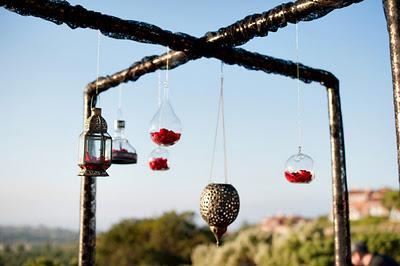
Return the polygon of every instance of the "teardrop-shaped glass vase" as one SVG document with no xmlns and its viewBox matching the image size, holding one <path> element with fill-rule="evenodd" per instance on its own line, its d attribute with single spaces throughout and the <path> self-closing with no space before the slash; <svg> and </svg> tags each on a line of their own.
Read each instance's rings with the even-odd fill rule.
<svg viewBox="0 0 400 266">
<path fill-rule="evenodd" d="M 156 113 L 152 119 L 150 123 L 149 133 L 154 143 L 161 146 L 172 146 L 180 140 L 182 132 L 182 125 L 180 120 L 175 113 L 167 97 L 165 97 Z"/>
</svg>

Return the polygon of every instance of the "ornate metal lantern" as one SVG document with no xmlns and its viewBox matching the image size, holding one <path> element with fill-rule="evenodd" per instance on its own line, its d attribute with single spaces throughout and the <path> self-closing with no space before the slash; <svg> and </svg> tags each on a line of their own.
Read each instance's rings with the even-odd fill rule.
<svg viewBox="0 0 400 266">
<path fill-rule="evenodd" d="M 110 167 L 112 156 L 111 154 L 112 150 L 112 139 L 107 132 L 107 124 L 105 120 L 101 115 L 101 108 L 91 108 L 92 114 L 86 121 L 84 131 L 80 134 L 79 153 L 79 165 L 81 169 L 79 173 L 80 176 L 108 176 L 106 170 Z"/>
<path fill-rule="evenodd" d="M 202 218 L 206 221 L 215 237 L 218 245 L 219 245 L 223 234 L 227 231 L 227 227 L 237 218 L 239 211 L 240 206 L 240 202 L 239 195 L 237 191 L 233 186 L 229 184 L 219 183 L 211 183 L 206 186 L 202 192 L 200 202 L 200 211 Z"/>
</svg>

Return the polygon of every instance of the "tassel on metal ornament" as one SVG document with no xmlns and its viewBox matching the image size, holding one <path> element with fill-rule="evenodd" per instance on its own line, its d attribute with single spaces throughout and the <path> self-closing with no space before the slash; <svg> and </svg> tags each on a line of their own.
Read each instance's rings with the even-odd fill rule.
<svg viewBox="0 0 400 266">
<path fill-rule="evenodd" d="M 200 204 L 200 212 L 203 219 L 209 226 L 217 241 L 217 246 L 219 246 L 223 235 L 227 230 L 227 227 L 237 218 L 239 211 L 240 206 L 240 202 L 239 195 L 236 189 L 231 184 L 217 183 L 209 183 L 203 190 L 201 195 Z"/>
</svg>

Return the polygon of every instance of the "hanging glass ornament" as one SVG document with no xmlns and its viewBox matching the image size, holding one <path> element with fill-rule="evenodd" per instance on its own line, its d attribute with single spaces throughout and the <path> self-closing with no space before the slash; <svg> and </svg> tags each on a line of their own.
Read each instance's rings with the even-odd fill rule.
<svg viewBox="0 0 400 266">
<path fill-rule="evenodd" d="M 299 59 L 299 47 L 298 28 L 298 24 L 296 22 L 296 44 L 297 66 L 297 116 L 298 138 L 299 148 L 298 153 L 290 157 L 286 162 L 284 175 L 287 180 L 292 183 L 309 183 L 313 180 L 314 176 L 313 165 L 314 163 L 312 158 L 306 154 L 302 153 L 302 113 L 301 111 L 302 107 L 301 95 L 300 82 Z"/>
<path fill-rule="evenodd" d="M 166 148 L 158 147 L 152 151 L 149 157 L 149 166 L 151 170 L 156 171 L 162 171 L 169 170 L 169 163 L 168 158 L 169 160 L 169 155 L 168 150 L 164 149 Z"/>
<path fill-rule="evenodd" d="M 172 146 L 180 140 L 182 131 L 182 125 L 180 120 L 175 113 L 169 100 L 168 74 L 169 62 L 169 50 L 167 47 L 167 57 L 164 87 L 162 100 L 160 101 L 161 96 L 160 93 L 160 85 L 159 88 L 159 107 L 156 113 L 152 119 L 150 123 L 149 133 L 154 143 L 161 146 Z"/>
<path fill-rule="evenodd" d="M 86 120 L 84 131 L 80 134 L 79 151 L 79 165 L 81 169 L 79 173 L 80 176 L 108 176 L 106 170 L 110 167 L 111 163 L 112 140 L 110 136 L 107 132 L 107 124 L 105 120 L 101 115 L 101 108 L 91 108 L 91 116 Z"/>
<path fill-rule="evenodd" d="M 301 152 L 300 148 L 298 153 L 290 157 L 286 162 L 284 175 L 287 180 L 292 183 L 310 183 L 314 178 L 314 168 L 313 170 L 314 164 L 313 159 L 309 156 Z"/>
<path fill-rule="evenodd" d="M 227 227 L 237 218 L 239 212 L 240 202 L 239 195 L 237 191 L 233 186 L 229 184 L 217 183 L 209 183 L 203 190 L 201 194 L 200 203 L 200 212 L 203 219 L 209 226 L 216 239 L 218 245 L 219 245 L 223 234 L 227 231 Z"/>
<path fill-rule="evenodd" d="M 151 138 L 156 145 L 165 146 L 170 146 L 175 144 L 181 138 L 182 126 L 181 122 L 175 113 L 170 103 L 167 95 L 165 95 L 158 110 L 152 119 L 150 123 L 150 128 L 149 130 Z"/>
<path fill-rule="evenodd" d="M 137 164 L 137 155 L 136 151 L 133 146 L 131 146 L 124 134 L 125 128 L 125 120 L 115 120 L 114 125 L 115 133 L 113 141 L 112 158 L 112 164 Z"/>
</svg>

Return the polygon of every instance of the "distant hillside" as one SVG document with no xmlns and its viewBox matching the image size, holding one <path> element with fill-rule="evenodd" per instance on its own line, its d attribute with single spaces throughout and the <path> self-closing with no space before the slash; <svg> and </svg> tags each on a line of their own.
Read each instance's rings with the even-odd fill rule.
<svg viewBox="0 0 400 266">
<path fill-rule="evenodd" d="M 32 245 L 41 244 L 70 244 L 78 241 L 78 233 L 73 231 L 64 229 L 56 228 L 50 228 L 42 226 L 34 227 L 26 226 L 22 227 L 10 226 L 0 226 L 0 244 L 4 244 L 11 245 L 22 243 L 28 243 Z"/>
</svg>

